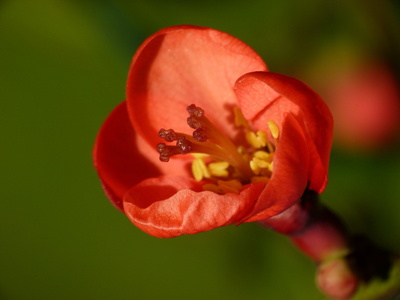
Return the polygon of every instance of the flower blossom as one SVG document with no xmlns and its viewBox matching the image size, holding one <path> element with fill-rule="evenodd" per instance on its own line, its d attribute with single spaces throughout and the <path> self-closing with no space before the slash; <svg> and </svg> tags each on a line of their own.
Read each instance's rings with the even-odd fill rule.
<svg viewBox="0 0 400 300">
<path fill-rule="evenodd" d="M 400 89 L 393 73 L 388 66 L 380 62 L 367 61 L 362 63 L 350 65 L 349 70 L 332 75 L 333 78 L 327 83 L 326 90 L 326 99 L 334 117 L 335 121 L 335 136 L 340 145 L 350 149 L 354 149 L 367 151 L 380 150 L 394 142 L 398 138 L 400 131 Z"/>
<path fill-rule="evenodd" d="M 95 166 L 106 194 L 113 204 L 124 213 L 139 228 L 149 234 L 158 237 L 172 237 L 184 234 L 192 234 L 231 224 L 263 220 L 280 213 L 298 201 L 307 188 L 321 194 L 327 183 L 327 176 L 332 136 L 332 118 L 329 110 L 320 97 L 306 85 L 296 79 L 270 72 L 260 56 L 240 40 L 218 30 L 193 26 L 178 26 L 163 29 L 148 38 L 139 48 L 133 58 L 128 77 L 126 100 L 116 107 L 103 124 L 96 141 L 93 153 Z"/>
</svg>

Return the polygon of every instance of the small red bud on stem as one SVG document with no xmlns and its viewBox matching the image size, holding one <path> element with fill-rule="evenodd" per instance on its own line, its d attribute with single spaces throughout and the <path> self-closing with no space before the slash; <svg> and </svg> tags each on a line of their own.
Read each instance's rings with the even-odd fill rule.
<svg viewBox="0 0 400 300">
<path fill-rule="evenodd" d="M 328 260 L 320 264 L 317 271 L 316 280 L 317 285 L 320 289 L 325 294 L 331 298 L 336 299 L 349 299 L 355 292 L 357 288 L 358 284 L 358 278 L 352 271 L 349 267 L 347 262 L 341 258 L 336 258 L 331 260 Z"/>
<path fill-rule="evenodd" d="M 368 285 L 376 279 L 383 283 L 387 283 L 387 287 L 377 291 L 375 299 L 384 299 L 385 295 L 397 292 L 400 281 L 400 276 L 390 279 L 391 270 L 396 267 L 397 258 L 391 253 L 377 246 L 365 237 L 356 235 L 350 236 L 345 226 L 335 214 L 326 207 L 319 203 L 316 192 L 306 191 L 300 200 L 291 207 L 280 214 L 259 222 L 264 226 L 270 228 L 279 233 L 287 235 L 298 248 L 309 257 L 319 264 L 316 276 L 316 282 L 321 291 L 333 299 L 349 299 L 367 287 L 373 288 L 374 285 Z M 395 279 L 394 284 L 388 284 Z M 359 285 L 364 287 L 359 289 Z"/>
</svg>

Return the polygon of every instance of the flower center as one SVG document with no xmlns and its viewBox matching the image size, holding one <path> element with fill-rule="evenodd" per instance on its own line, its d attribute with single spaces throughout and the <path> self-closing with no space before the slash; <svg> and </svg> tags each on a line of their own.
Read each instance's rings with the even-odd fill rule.
<svg viewBox="0 0 400 300">
<path fill-rule="evenodd" d="M 160 129 L 158 135 L 167 142 L 175 142 L 175 145 L 168 145 L 164 143 L 159 143 L 156 148 L 160 155 L 160 160 L 167 163 L 172 156 L 190 154 L 194 157 L 192 164 L 192 174 L 195 180 L 200 181 L 206 181 L 202 188 L 222 194 L 231 192 L 238 193 L 243 185 L 252 182 L 268 182 L 272 176 L 273 168 L 273 159 L 277 142 L 279 135 L 279 128 L 273 120 L 268 121 L 268 127 L 272 137 L 275 141 L 275 145 L 269 141 L 267 132 L 261 130 L 257 131 L 253 131 L 238 108 L 234 108 L 235 118 L 235 124 L 241 131 L 244 134 L 246 142 L 241 145 L 235 145 L 232 140 L 214 126 L 205 116 L 204 110 L 192 104 L 186 108 L 190 116 L 187 119 L 187 124 L 194 130 L 192 135 L 176 132 L 172 129 Z"/>
</svg>

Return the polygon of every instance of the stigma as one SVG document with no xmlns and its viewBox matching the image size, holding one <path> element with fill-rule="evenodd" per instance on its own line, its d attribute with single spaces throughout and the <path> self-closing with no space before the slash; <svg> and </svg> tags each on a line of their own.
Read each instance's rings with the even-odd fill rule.
<svg viewBox="0 0 400 300">
<path fill-rule="evenodd" d="M 259 130 L 254 132 L 238 108 L 234 109 L 236 127 L 240 133 L 244 134 L 245 144 L 237 145 L 214 125 L 210 120 L 206 118 L 204 110 L 193 104 L 187 107 L 188 116 L 187 125 L 194 130 L 191 135 L 184 133 L 176 132 L 172 129 L 159 129 L 158 136 L 168 143 L 159 143 L 156 147 L 161 162 L 168 162 L 172 156 L 190 154 L 193 158 L 191 170 L 193 178 L 197 181 L 204 181 L 203 189 L 221 194 L 230 193 L 239 193 L 243 185 L 253 182 L 269 182 L 273 172 L 273 159 L 279 135 L 279 128 L 273 120 L 268 121 L 267 125 L 269 132 Z"/>
</svg>

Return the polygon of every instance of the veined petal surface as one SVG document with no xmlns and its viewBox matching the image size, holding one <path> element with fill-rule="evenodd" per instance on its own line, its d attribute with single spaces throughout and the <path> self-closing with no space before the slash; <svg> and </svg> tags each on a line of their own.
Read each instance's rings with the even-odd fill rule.
<svg viewBox="0 0 400 300">
<path fill-rule="evenodd" d="M 238 79 L 235 89 L 242 110 L 245 117 L 258 129 L 265 129 L 268 120 L 273 120 L 279 124 L 284 119 L 284 113 L 289 113 L 293 114 L 303 129 L 309 150 L 309 156 L 311 160 L 310 177 L 310 184 L 309 188 L 319 193 L 323 191 L 327 183 L 327 178 L 331 145 L 332 145 L 333 129 L 333 119 L 328 107 L 319 96 L 309 87 L 296 79 L 286 76 L 270 72 L 253 72 L 245 75 Z"/>
<path fill-rule="evenodd" d="M 159 140 L 157 133 L 159 129 L 167 127 L 182 132 L 188 132 L 186 107 L 193 103 L 205 110 L 207 117 L 222 131 L 230 135 L 233 130 L 233 117 L 231 108 L 238 105 L 233 88 L 236 79 L 246 73 L 254 71 L 266 71 L 267 67 L 261 58 L 247 45 L 233 36 L 213 29 L 193 26 L 179 26 L 167 28 L 158 32 L 147 39 L 138 50 L 133 59 L 127 83 L 127 99 L 129 113 L 133 124 L 140 135 L 151 144 L 156 145 Z"/>
<path fill-rule="evenodd" d="M 208 191 L 203 191 L 201 182 L 197 182 L 187 177 L 167 175 L 156 178 L 151 178 L 144 181 L 134 187 L 128 192 L 124 198 L 124 210 L 129 219 L 139 228 L 151 235 L 164 238 L 178 236 L 184 234 L 193 234 L 237 222 L 247 213 L 252 209 L 258 196 L 264 187 L 264 183 L 250 184 L 245 186 L 239 194 L 230 193 L 221 195 Z"/>
</svg>

